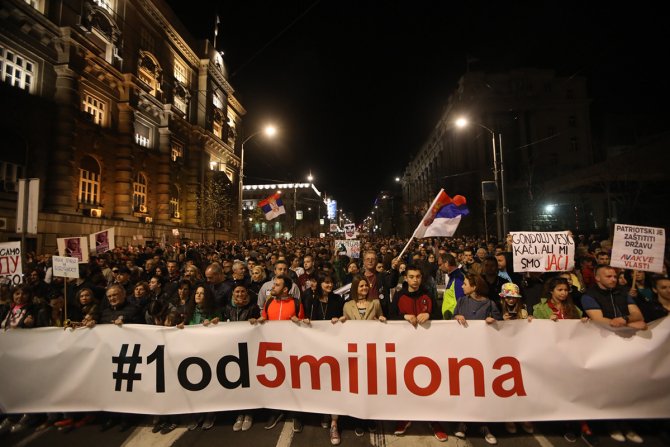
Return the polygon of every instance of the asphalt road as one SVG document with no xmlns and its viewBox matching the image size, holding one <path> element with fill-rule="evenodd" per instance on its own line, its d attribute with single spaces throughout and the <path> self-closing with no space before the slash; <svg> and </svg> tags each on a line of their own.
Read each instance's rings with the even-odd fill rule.
<svg viewBox="0 0 670 447">
<path fill-rule="evenodd" d="M 0 446 L 35 447 L 43 446 L 54 447 L 119 447 L 147 447 L 234 446 L 273 447 L 309 447 L 330 445 L 328 430 L 321 428 L 319 415 L 303 415 L 304 429 L 301 433 L 294 433 L 291 418 L 281 423 L 271 430 L 263 429 L 269 413 L 258 410 L 255 425 L 248 432 L 232 432 L 235 415 L 231 413 L 219 413 L 215 426 L 207 431 L 188 431 L 184 424 L 168 435 L 152 434 L 151 417 L 138 418 L 136 426 L 123 433 L 115 427 L 103 433 L 100 432 L 100 425 L 96 422 L 67 433 L 52 428 L 39 432 L 29 430 L 20 434 L 0 436 Z M 355 436 L 351 422 L 344 417 L 341 422 L 342 446 L 373 446 L 377 447 L 440 446 L 479 447 L 488 445 L 480 435 L 475 424 L 470 424 L 467 440 L 459 440 L 453 434 L 456 424 L 446 422 L 444 426 L 449 436 L 448 441 L 443 443 L 435 440 L 427 423 L 415 421 L 404 436 L 393 436 L 394 422 L 379 423 L 377 433 L 367 433 L 362 437 Z M 516 435 L 507 434 L 502 424 L 490 424 L 491 430 L 498 437 L 498 446 L 541 447 L 566 447 L 587 445 L 580 439 L 572 444 L 563 439 L 563 423 L 542 422 L 535 425 L 535 434 L 527 434 L 520 429 Z M 633 426 L 644 439 L 644 447 L 670 447 L 670 437 L 661 432 L 659 423 L 652 421 L 634 421 Z M 603 424 L 593 423 L 592 427 L 599 436 L 599 447 L 617 447 L 637 445 L 629 441 L 621 443 L 610 438 Z"/>
</svg>

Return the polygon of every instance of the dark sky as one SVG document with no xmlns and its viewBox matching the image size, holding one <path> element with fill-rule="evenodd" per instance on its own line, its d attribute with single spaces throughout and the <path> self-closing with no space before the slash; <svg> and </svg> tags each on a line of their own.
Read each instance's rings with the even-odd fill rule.
<svg viewBox="0 0 670 447">
<path fill-rule="evenodd" d="M 221 17 L 217 47 L 224 51 L 231 82 L 248 113 L 243 122 L 248 135 L 270 120 L 280 128 L 281 135 L 270 143 L 258 137 L 247 144 L 245 154 L 247 183 L 272 180 L 303 181 L 311 169 L 318 188 L 337 199 L 343 209 L 354 212 L 359 222 L 370 209 L 377 191 L 393 188 L 393 180 L 430 135 L 466 67 L 467 54 L 482 61 L 471 66 L 472 70 L 502 71 L 521 67 L 554 68 L 559 76 L 582 75 L 588 77 L 593 112 L 647 110 L 651 107 L 667 108 L 668 91 L 665 72 L 669 34 L 662 12 L 653 3 L 635 2 L 619 7 L 613 2 L 596 2 L 424 1 L 298 0 L 280 2 L 172 0 L 168 2 L 195 38 L 212 38 L 215 13 Z"/>
</svg>

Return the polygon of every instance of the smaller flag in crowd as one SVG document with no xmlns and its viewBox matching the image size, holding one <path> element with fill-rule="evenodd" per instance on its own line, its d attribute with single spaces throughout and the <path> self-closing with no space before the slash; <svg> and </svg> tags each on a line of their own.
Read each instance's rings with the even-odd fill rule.
<svg viewBox="0 0 670 447">
<path fill-rule="evenodd" d="M 285 209 L 280 193 L 276 193 L 259 202 L 258 205 L 263 211 L 267 220 L 272 220 L 282 214 L 286 213 Z"/>
<path fill-rule="evenodd" d="M 458 227 L 462 216 L 468 215 L 469 211 L 466 205 L 466 198 L 458 194 L 451 199 L 442 188 L 435 198 L 431 206 L 413 234 L 413 238 L 439 237 L 452 237 Z"/>
</svg>

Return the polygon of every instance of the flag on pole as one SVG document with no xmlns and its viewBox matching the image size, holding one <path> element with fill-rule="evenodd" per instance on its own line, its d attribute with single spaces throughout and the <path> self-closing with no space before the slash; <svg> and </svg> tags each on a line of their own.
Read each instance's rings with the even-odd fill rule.
<svg viewBox="0 0 670 447">
<path fill-rule="evenodd" d="M 276 193 L 259 202 L 258 205 L 263 211 L 267 220 L 272 220 L 282 214 L 286 213 L 280 193 Z"/>
<path fill-rule="evenodd" d="M 469 211 L 466 205 L 466 198 L 458 194 L 451 199 L 442 188 L 413 234 L 413 238 L 440 237 L 449 237 L 453 235 L 458 227 L 462 216 L 468 215 Z"/>
</svg>

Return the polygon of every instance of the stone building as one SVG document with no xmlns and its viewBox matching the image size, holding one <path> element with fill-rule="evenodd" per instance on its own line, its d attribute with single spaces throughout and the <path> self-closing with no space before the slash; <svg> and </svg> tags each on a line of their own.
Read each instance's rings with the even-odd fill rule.
<svg viewBox="0 0 670 447">
<path fill-rule="evenodd" d="M 207 41 L 195 41 L 163 0 L 5 0 L 0 5 L 0 101 L 0 125 L 4 137 L 0 154 L 0 219 L 0 241 L 19 239 L 15 227 L 18 178 L 40 178 L 38 235 L 29 236 L 27 249 L 54 250 L 57 237 L 87 234 L 114 226 L 117 246 L 130 243 L 136 234 L 154 242 L 178 227 L 182 237 L 193 239 L 231 239 L 237 234 L 237 195 L 241 126 L 245 110 L 235 97 L 221 54 Z"/>
</svg>

